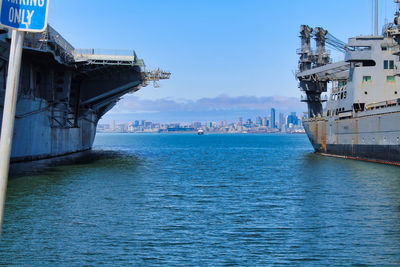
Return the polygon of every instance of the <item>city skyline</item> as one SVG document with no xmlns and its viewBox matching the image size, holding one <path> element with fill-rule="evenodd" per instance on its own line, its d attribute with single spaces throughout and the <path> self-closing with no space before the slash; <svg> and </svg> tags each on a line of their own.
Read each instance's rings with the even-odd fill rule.
<svg viewBox="0 0 400 267">
<path fill-rule="evenodd" d="M 127 95 L 116 106 L 101 119 L 100 123 L 109 123 L 113 120 L 126 122 L 137 119 L 143 119 L 164 122 L 166 123 L 180 121 L 178 122 L 203 121 L 214 120 L 218 121 L 223 120 L 234 121 L 239 117 L 249 117 L 254 118 L 259 115 L 263 116 L 269 114 L 271 108 L 275 108 L 278 112 L 282 112 L 288 114 L 293 111 L 300 114 L 306 111 L 306 105 L 300 102 L 300 98 L 296 97 L 257 97 L 251 96 L 231 97 L 227 95 L 223 95 L 213 98 L 203 98 L 196 101 L 184 100 L 177 101 L 172 99 L 164 100 L 144 100 L 134 95 Z"/>
<path fill-rule="evenodd" d="M 280 111 L 278 119 L 277 121 L 275 108 L 271 108 L 270 114 L 263 116 L 257 116 L 255 118 L 250 118 L 238 117 L 235 122 L 225 120 L 215 121 L 207 121 L 175 122 L 164 123 L 141 119 L 132 120 L 127 122 L 117 122 L 113 120 L 109 123 L 99 123 L 97 129 L 98 132 L 120 132 L 143 133 L 157 133 L 180 132 L 195 132 L 200 129 L 206 132 L 225 133 L 300 133 L 304 133 L 301 122 L 304 114 L 302 114 L 298 117 L 295 111 L 287 115 Z"/>
<path fill-rule="evenodd" d="M 177 123 L 186 124 L 196 121 L 200 121 L 204 123 L 211 121 L 226 121 L 229 123 L 233 123 L 237 122 L 240 118 L 245 121 L 249 119 L 257 123 L 260 118 L 262 121 L 267 120 L 267 124 L 271 122 L 272 113 L 267 111 L 263 114 L 255 113 L 255 115 L 249 116 L 242 115 L 240 114 L 232 119 L 223 118 L 215 119 L 195 120 L 197 119 L 175 120 L 160 121 L 149 118 L 145 116 L 130 116 L 130 118 L 118 120 L 119 119 L 110 119 L 109 121 L 103 120 L 105 119 L 99 121 L 99 124 L 110 124 L 114 122 L 123 123 L 127 123 L 135 121 L 156 121 L 160 123 L 169 124 Z M 275 111 L 274 123 L 272 124 L 278 125 L 282 124 L 283 119 L 287 119 L 287 117 L 294 114 L 300 119 L 308 115 L 306 111 L 299 112 L 295 111 L 285 112 L 277 112 L 275 108 L 270 109 Z"/>
</svg>

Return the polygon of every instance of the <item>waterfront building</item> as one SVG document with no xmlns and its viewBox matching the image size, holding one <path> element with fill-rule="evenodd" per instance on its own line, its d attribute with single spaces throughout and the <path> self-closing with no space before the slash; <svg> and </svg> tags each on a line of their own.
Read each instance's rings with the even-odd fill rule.
<svg viewBox="0 0 400 267">
<path fill-rule="evenodd" d="M 285 124 L 285 118 L 283 113 L 281 111 L 279 114 L 279 128 L 282 132 L 282 130 Z"/>
<path fill-rule="evenodd" d="M 273 108 L 271 108 L 270 121 L 270 128 L 273 128 L 271 129 L 275 128 L 275 109 Z"/>
<path fill-rule="evenodd" d="M 268 119 L 265 117 L 263 117 L 262 122 L 262 126 L 266 127 L 267 125 Z"/>
<path fill-rule="evenodd" d="M 250 119 L 251 118 L 247 119 L 246 123 L 243 125 L 247 128 L 251 128 L 253 124 L 252 120 Z"/>
<path fill-rule="evenodd" d="M 201 122 L 193 122 L 192 125 L 192 127 L 196 129 L 200 129 L 202 125 L 201 126 Z"/>
<path fill-rule="evenodd" d="M 298 119 L 296 115 L 296 112 L 291 112 L 291 113 L 288 117 L 287 121 L 287 125 L 289 125 L 291 123 L 294 125 L 298 125 Z"/>
<path fill-rule="evenodd" d="M 262 124 L 262 118 L 259 116 L 256 117 L 256 122 L 255 123 L 259 126 L 263 125 Z"/>
<path fill-rule="evenodd" d="M 240 117 L 238 119 L 238 126 L 242 126 L 243 124 L 243 119 L 244 118 Z"/>
</svg>

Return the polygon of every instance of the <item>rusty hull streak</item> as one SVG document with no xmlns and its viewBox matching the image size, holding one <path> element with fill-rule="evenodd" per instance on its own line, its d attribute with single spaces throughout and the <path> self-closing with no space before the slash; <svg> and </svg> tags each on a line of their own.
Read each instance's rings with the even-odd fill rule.
<svg viewBox="0 0 400 267">
<path fill-rule="evenodd" d="M 316 122 L 314 123 L 312 123 L 313 130 L 315 142 L 318 143 L 318 136 L 319 138 L 318 131 L 318 123 Z"/>
<path fill-rule="evenodd" d="M 327 121 L 323 120 L 321 124 L 322 124 L 322 127 L 321 142 L 322 147 L 326 153 L 327 151 L 327 133 L 326 129 L 327 125 Z"/>
</svg>

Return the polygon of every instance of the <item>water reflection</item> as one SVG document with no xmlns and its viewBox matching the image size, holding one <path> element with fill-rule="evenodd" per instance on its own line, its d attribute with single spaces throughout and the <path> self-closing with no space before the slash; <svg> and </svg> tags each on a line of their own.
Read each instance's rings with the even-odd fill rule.
<svg viewBox="0 0 400 267">
<path fill-rule="evenodd" d="M 112 150 L 90 150 L 65 156 L 41 160 L 30 162 L 14 163 L 10 165 L 9 179 L 21 178 L 25 178 L 28 176 L 39 176 L 51 173 L 64 172 L 67 167 L 76 167 L 82 165 L 93 165 L 89 167 L 99 166 L 100 161 L 110 167 L 118 167 L 120 164 L 129 163 L 130 166 L 133 163 L 139 163 L 140 161 L 139 157 L 133 154 L 122 151 Z"/>
</svg>

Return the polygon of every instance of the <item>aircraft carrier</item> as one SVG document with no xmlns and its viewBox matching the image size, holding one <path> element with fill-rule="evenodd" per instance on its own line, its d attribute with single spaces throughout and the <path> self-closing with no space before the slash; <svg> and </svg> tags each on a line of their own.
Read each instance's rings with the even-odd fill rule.
<svg viewBox="0 0 400 267">
<path fill-rule="evenodd" d="M 124 94 L 135 92 L 152 81 L 170 78 L 170 73 L 159 70 L 151 72 L 145 72 L 143 60 L 138 59 L 134 51 L 122 51 L 87 49 L 76 49 L 49 25 L 44 33 L 27 33 L 25 37 L 22 61 L 13 140 L 11 155 L 11 162 L 23 162 L 55 157 L 91 149 L 95 136 L 97 123 L 102 116 L 113 107 Z M 1 119 L 4 100 L 11 35 L 6 29 L 0 29 L 0 121 Z"/>
<path fill-rule="evenodd" d="M 308 117 L 303 120 L 303 124 L 308 137 L 316 152 L 323 154 L 390 164 L 400 165 L 400 25 L 400 10 L 395 15 L 394 22 L 385 25 L 382 35 L 378 35 L 377 14 L 375 20 L 375 34 L 350 38 L 346 44 L 329 34 L 325 29 L 318 27 L 314 29 L 306 25 L 302 25 L 300 33 L 301 47 L 297 52 L 300 56 L 299 69 L 296 76 L 299 81 L 299 87 L 305 94 L 301 99 L 308 105 Z M 333 63 L 324 45 L 329 46 L 345 53 L 344 60 Z M 316 50 L 312 51 L 310 41 L 314 37 Z M 330 86 L 329 94 L 325 94 L 328 90 Z"/>
</svg>

